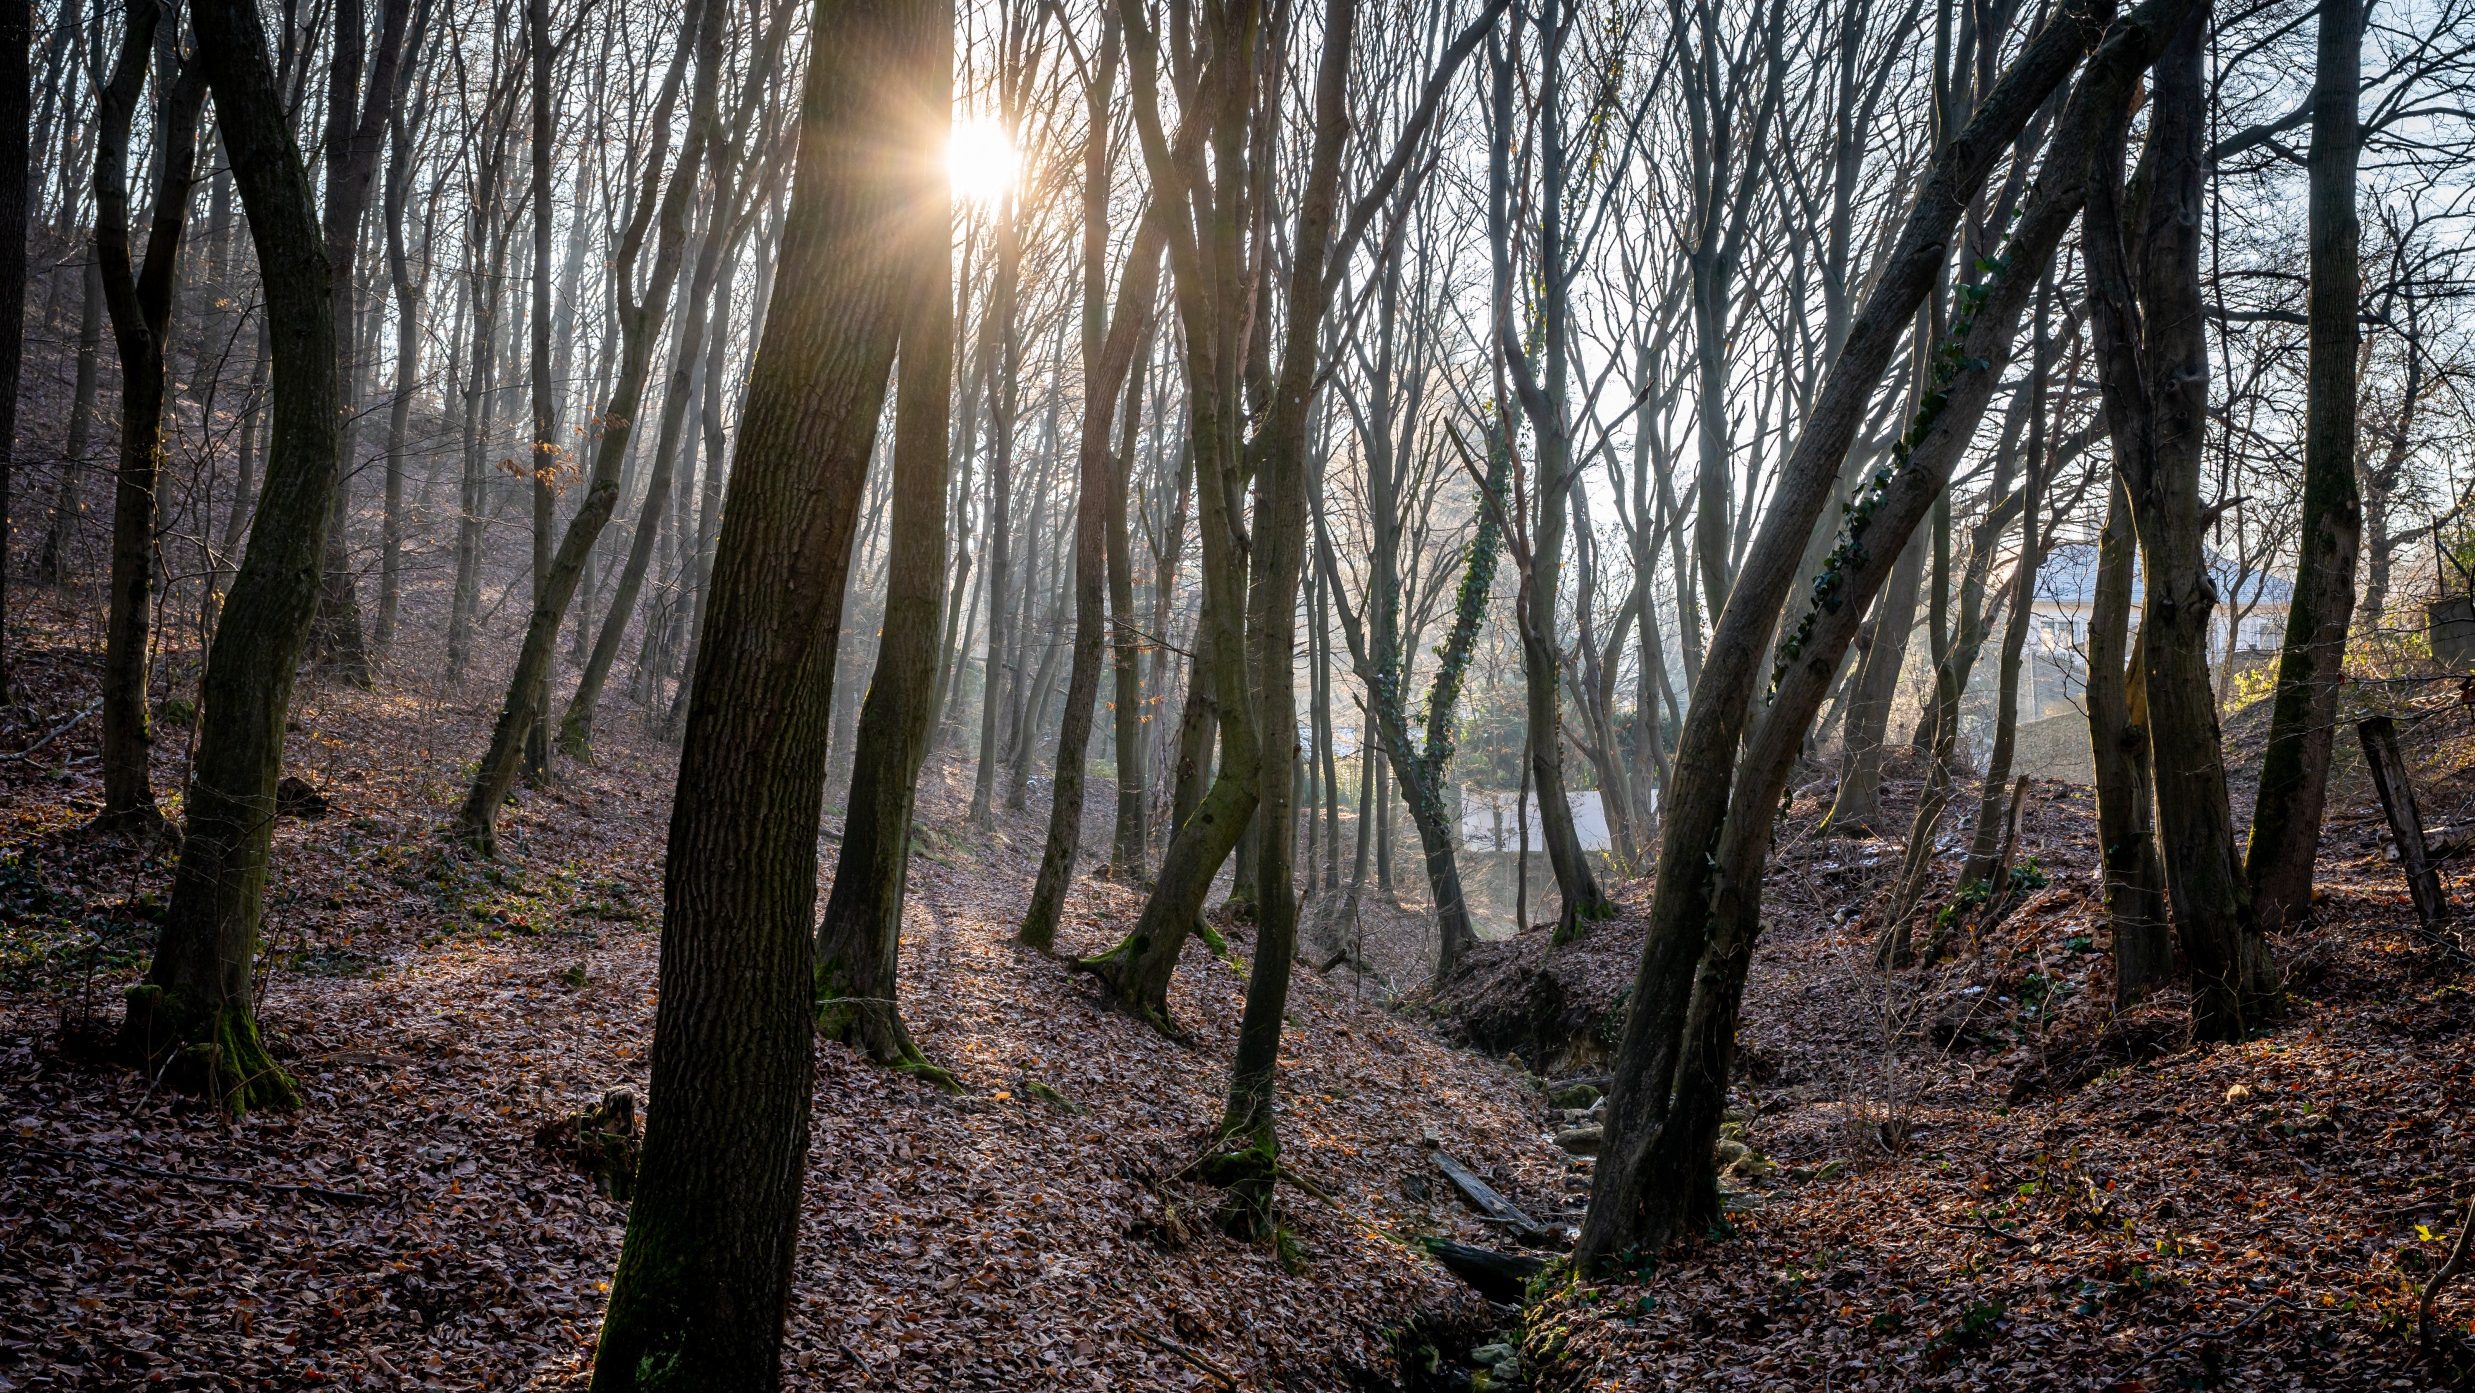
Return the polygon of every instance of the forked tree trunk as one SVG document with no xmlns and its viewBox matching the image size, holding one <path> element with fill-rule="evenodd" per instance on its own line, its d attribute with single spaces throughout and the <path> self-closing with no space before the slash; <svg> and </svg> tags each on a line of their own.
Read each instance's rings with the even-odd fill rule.
<svg viewBox="0 0 2475 1393">
<path fill-rule="evenodd" d="M 775 1389 L 806 1169 L 813 1052 L 813 935 L 817 852 L 838 619 L 866 475 L 916 263 L 927 243 L 945 249 L 943 171 L 915 152 L 940 148 L 949 119 L 954 13 L 948 0 L 818 0 L 810 28 L 835 40 L 815 46 L 803 91 L 794 188 L 770 305 L 749 372 L 704 630 L 695 655 L 667 859 L 656 1035 L 641 1168 L 593 1370 L 596 1393 Z"/>
<path fill-rule="evenodd" d="M 166 357 L 177 272 L 194 174 L 197 131 L 206 84 L 195 62 L 157 63 L 158 6 L 135 0 L 128 7 L 121 54 L 99 101 L 96 176 L 96 258 L 122 372 L 122 424 L 115 484 L 102 706 L 103 823 L 147 830 L 163 822 L 154 802 L 150 775 L 149 660 L 158 482 L 164 455 L 164 415 L 169 384 Z M 130 244 L 128 174 L 132 121 L 152 65 L 164 90 L 156 122 L 156 181 L 144 257 L 134 258 Z"/>
<path fill-rule="evenodd" d="M 1815 592 L 1815 607 L 1781 645 L 1778 688 L 1739 780 L 1736 758 L 1784 599 L 1802 580 L 1793 570 L 1911 316 L 1941 275 L 1953 229 L 2021 128 L 2071 72 L 2093 37 L 2083 16 L 2056 13 L 2027 41 L 1966 126 L 1937 152 L 1776 484 L 1771 505 L 1720 617 L 1684 724 L 1646 939 L 1619 1050 L 1605 1140 L 1576 1259 L 1587 1267 L 1605 1263 L 1627 1251 L 1654 1252 L 1673 1238 L 1696 1233 L 1717 1211 L 1714 1147 L 1732 1058 L 1735 1017 L 1759 912 L 1759 885 L 1781 787 L 1885 567 L 1944 485 L 1932 467 L 1901 472 L 1914 478 L 1849 521 L 1867 531 L 1872 511 L 1898 499 L 1898 519 L 1856 553 L 1839 552 Z M 1953 440 L 1931 447 L 1953 459 L 1991 391 L 1991 358 L 1970 341 L 1953 357 L 1986 361 L 1988 369 L 1962 373 L 1980 405 L 1949 416 Z"/>
<path fill-rule="evenodd" d="M 2271 931 L 2308 913 L 2348 633 L 2355 599 L 2354 572 L 2364 524 L 2356 476 L 2360 229 L 2355 203 L 2361 136 L 2358 116 L 2363 0 L 2321 0 L 2309 178 L 2309 339 L 2301 542 L 2245 867 L 2257 925 Z"/>
<path fill-rule="evenodd" d="M 328 501 L 337 475 L 340 422 L 332 285 L 305 167 L 293 139 L 254 7 L 245 0 L 193 0 L 189 8 L 255 246 L 272 349 L 272 440 L 248 546 L 208 652 L 184 836 L 166 919 L 145 982 L 131 991 L 123 1041 L 130 1055 L 154 1064 L 175 1056 L 182 1082 L 209 1090 L 231 1109 L 289 1106 L 298 1093 L 260 1042 L 251 989 L 289 699 L 317 600 Z"/>
</svg>

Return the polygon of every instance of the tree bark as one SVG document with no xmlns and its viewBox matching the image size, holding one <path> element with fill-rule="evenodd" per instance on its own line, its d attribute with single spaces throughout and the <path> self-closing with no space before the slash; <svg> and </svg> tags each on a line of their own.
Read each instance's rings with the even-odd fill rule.
<svg viewBox="0 0 2475 1393">
<path fill-rule="evenodd" d="M 942 171 L 917 152 L 936 149 L 950 116 L 953 10 L 947 0 L 818 0 L 810 28 L 835 40 L 815 46 L 803 93 L 795 181 L 770 305 L 748 377 L 704 636 L 697 648 L 670 834 L 653 1063 L 642 1164 L 593 1371 L 598 1393 L 776 1388 L 807 1153 L 813 1050 L 811 933 L 837 623 L 855 525 L 916 257 L 924 241 L 944 247 Z"/>
<path fill-rule="evenodd" d="M 2360 279 L 2356 179 L 2361 140 L 2358 111 L 2364 10 L 2362 0 L 2321 0 L 2309 170 L 2309 271 L 2305 454 L 2300 547 L 2245 866 L 2255 923 L 2267 932 L 2308 914 L 2348 634 L 2355 600 L 2354 573 L 2364 525 L 2356 475 Z"/>
<path fill-rule="evenodd" d="M 208 652 L 184 837 L 166 918 L 145 982 L 131 991 L 123 1040 L 130 1054 L 153 1065 L 176 1055 L 182 1082 L 208 1090 L 230 1109 L 291 1106 L 298 1093 L 260 1042 L 251 987 L 289 699 L 317 601 L 328 503 L 337 475 L 340 422 L 332 281 L 303 160 L 295 144 L 254 7 L 245 0 L 192 0 L 189 9 L 257 254 L 273 360 L 272 437 L 250 540 Z"/>
<path fill-rule="evenodd" d="M 167 352 L 179 261 L 194 176 L 197 131 L 206 82 L 197 64 L 158 56 L 159 6 L 136 0 L 127 7 L 122 50 L 99 100 L 95 179 L 96 257 L 122 375 L 122 425 L 115 485 L 102 704 L 103 824 L 147 831 L 163 822 L 155 804 L 150 778 L 149 650 L 158 482 L 164 457 L 164 420 L 168 390 Z M 156 184 L 143 259 L 132 255 L 128 174 L 132 122 L 152 65 L 163 93 L 156 123 Z"/>
</svg>

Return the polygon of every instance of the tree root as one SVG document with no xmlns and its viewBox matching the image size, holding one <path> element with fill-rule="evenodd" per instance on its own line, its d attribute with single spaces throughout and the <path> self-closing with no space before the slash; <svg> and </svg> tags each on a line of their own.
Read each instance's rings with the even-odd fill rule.
<svg viewBox="0 0 2475 1393">
<path fill-rule="evenodd" d="M 255 1021 L 245 1004 L 184 1005 L 157 984 L 145 983 L 130 989 L 123 1038 L 124 1054 L 141 1069 L 161 1069 L 172 1087 L 212 1098 L 227 1113 L 237 1119 L 253 1107 L 284 1112 L 299 1106 L 302 1100 L 295 1083 L 266 1050 Z"/>
</svg>

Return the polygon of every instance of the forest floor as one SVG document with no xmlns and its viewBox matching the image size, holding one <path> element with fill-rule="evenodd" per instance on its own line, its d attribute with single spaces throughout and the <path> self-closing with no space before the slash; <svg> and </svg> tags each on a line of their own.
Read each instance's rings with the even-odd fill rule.
<svg viewBox="0 0 2475 1393">
<path fill-rule="evenodd" d="M 1942 961 L 1895 975 L 1872 970 L 1880 890 L 1897 866 L 1915 785 L 1893 789 L 1889 837 L 1820 836 L 1821 798 L 1800 798 L 1784 822 L 1746 1002 L 1728 1137 L 1750 1151 L 1725 1173 L 1729 1217 L 1702 1247 L 1614 1281 L 1567 1284 L 1530 1309 L 1523 1355 L 1557 1389 L 2426 1389 L 2447 1386 L 2412 1334 L 2420 1287 L 2445 1256 L 2475 1190 L 2475 936 L 2418 926 L 2356 759 L 2342 748 L 2313 927 L 2275 941 L 2290 992 L 2288 1015 L 2242 1045 L 2194 1047 L 2179 994 L 2115 1014 L 2096 873 L 2093 800 L 2088 789 L 2040 781 L 2023 811 L 2021 898 L 1982 935 L 1956 929 Z M 1605 1013 L 1629 987 L 1641 940 L 1640 896 L 1593 941 L 1550 951 L 1538 932 L 1482 950 L 1483 961 L 1444 1003 L 1457 1029 L 1505 1032 L 1519 1015 L 1562 1022 L 1564 1069 L 1591 1069 Z M 2470 804 L 2462 774 L 2424 788 L 2427 823 L 2463 822 Z M 2460 1284 L 2438 1306 L 2445 1338 L 2460 1348 L 2475 1329 L 2475 1286 Z M 2469 712 L 2442 710 L 2418 749 L 2429 768 L 2447 731 L 2464 740 Z M 2447 876 L 2460 905 L 2474 887 Z"/>
<path fill-rule="evenodd" d="M 168 853 L 85 831 L 96 801 L 93 617 L 54 596 L 27 619 L 22 704 L 0 717 L 0 1388 L 580 1388 L 626 1211 L 534 1145 L 535 1129 L 646 1075 L 671 754 L 620 697 L 608 704 L 598 760 L 518 797 L 495 864 L 458 855 L 441 836 L 497 693 L 438 682 L 435 653 L 409 653 L 374 692 L 304 682 L 286 762 L 333 806 L 279 823 L 267 918 L 266 1028 L 308 1099 L 301 1111 L 229 1122 L 94 1056 L 144 960 L 168 884 Z M 1624 1281 L 1557 1288 L 1510 1334 L 1541 1383 L 1560 1388 L 2431 1388 L 2405 1322 L 2469 1189 L 2475 997 L 2467 939 L 2417 930 L 2355 785 L 2334 811 L 2319 926 L 2281 942 L 2294 1009 L 2254 1042 L 2195 1049 L 2172 1003 L 2110 1017 L 2085 792 L 2039 784 L 2022 835 L 2047 885 L 1949 961 L 1887 978 L 1870 970 L 1870 896 L 1896 841 L 1815 838 L 1810 798 L 1788 820 L 1745 1021 L 1731 1221 L 1704 1246 Z M 1404 1326 L 1468 1336 L 1513 1325 L 1417 1249 L 1423 1235 L 1502 1247 L 1434 1171 L 1439 1144 L 1542 1220 L 1570 1218 L 1594 1163 L 1561 1151 L 1536 1076 L 1465 1046 L 1467 1000 L 1387 1007 L 1378 986 L 1415 962 L 1386 926 L 1375 972 L 1301 973 L 1283 1051 L 1284 1160 L 1325 1194 L 1286 1189 L 1287 1248 L 1241 1246 L 1211 1228 L 1212 1190 L 1184 1177 L 1219 1109 L 1250 942 L 1231 922 L 1232 963 L 1190 944 L 1171 999 L 1184 1044 L 1104 1007 L 1086 978 L 1009 943 L 1038 852 L 1039 808 L 969 827 L 967 762 L 937 761 L 927 778 L 903 960 L 905 1010 L 921 1045 L 963 1083 L 954 1095 L 823 1046 L 787 1364 L 795 1387 L 1341 1390 L 1423 1384 L 1395 1358 Z M 1630 980 L 1643 888 L 1624 917 L 1550 960 L 1535 934 L 1490 949 L 1465 992 L 1555 989 L 1585 1043 Z M 1082 879 L 1060 937 L 1070 953 L 1105 948 L 1136 910 L 1130 886 Z M 179 788 L 185 731 L 168 719 L 159 735 L 158 792 Z M 2430 821 L 2464 820 L 2467 789 L 2435 782 Z M 2475 1291 L 2463 1287 L 2442 1312 L 2467 1330 Z M 1588 1073 L 1587 1043 L 1541 1067 Z"/>
</svg>

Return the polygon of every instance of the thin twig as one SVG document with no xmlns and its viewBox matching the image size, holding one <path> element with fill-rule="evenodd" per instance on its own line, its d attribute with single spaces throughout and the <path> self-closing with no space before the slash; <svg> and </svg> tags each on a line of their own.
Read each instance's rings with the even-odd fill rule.
<svg viewBox="0 0 2475 1393">
<path fill-rule="evenodd" d="M 81 723 L 99 709 L 102 701 L 98 698 L 21 751 L 16 752 L 15 758 L 28 763 L 33 762 L 32 756 Z"/>
<path fill-rule="evenodd" d="M 1129 1327 L 1129 1332 L 1138 1339 L 1175 1356 L 1199 1372 L 1219 1383 L 1223 1387 L 1234 1391 L 1242 1388 L 1236 1379 L 1199 1354 L 1175 1342 L 1138 1328 Z"/>
</svg>

